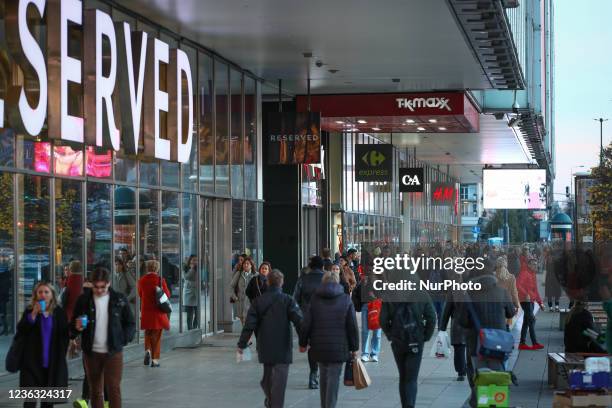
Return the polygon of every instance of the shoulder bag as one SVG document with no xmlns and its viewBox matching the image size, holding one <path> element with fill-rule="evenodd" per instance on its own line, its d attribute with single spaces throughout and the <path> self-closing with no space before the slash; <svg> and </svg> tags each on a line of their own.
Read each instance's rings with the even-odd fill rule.
<svg viewBox="0 0 612 408">
<path fill-rule="evenodd" d="M 512 333 L 502 329 L 498 329 L 482 328 L 471 299 L 467 303 L 468 314 L 471 316 L 474 324 L 474 327 L 478 334 L 477 344 L 477 350 L 478 356 L 484 359 L 488 359 L 504 361 L 508 358 L 514 347 L 514 339 Z"/>
<path fill-rule="evenodd" d="M 169 314 L 172 312 L 172 308 L 170 300 L 166 294 L 163 289 L 162 277 L 160 275 L 159 280 L 159 284 L 156 288 L 156 299 L 158 307 L 163 313 Z"/>
</svg>

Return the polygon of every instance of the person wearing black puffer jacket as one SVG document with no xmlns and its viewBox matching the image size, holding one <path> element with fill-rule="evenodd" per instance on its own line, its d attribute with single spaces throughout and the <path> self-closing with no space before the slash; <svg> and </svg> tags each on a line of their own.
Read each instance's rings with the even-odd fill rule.
<svg viewBox="0 0 612 408">
<path fill-rule="evenodd" d="M 318 256 L 313 256 L 310 260 L 308 267 L 308 272 L 300 276 L 295 286 L 293 296 L 295 300 L 300 307 L 303 313 L 306 311 L 315 292 L 320 286 L 324 274 L 323 269 L 324 263 L 322 258 Z M 308 387 L 311 389 L 317 389 L 319 385 L 317 376 L 318 372 L 318 367 L 316 362 L 313 358 L 310 350 L 308 353 L 308 359 L 310 370 Z"/>
<path fill-rule="evenodd" d="M 321 374 L 320 399 L 322 408 L 335 408 L 337 400 L 339 383 L 343 366 L 346 362 L 355 357 L 359 346 L 358 328 L 354 306 L 349 296 L 340 284 L 338 274 L 327 272 L 323 277 L 321 286 L 316 290 L 305 313 L 300 334 L 300 352 L 306 352 L 306 346 L 310 346 L 310 352 L 314 360 L 318 363 Z"/>
</svg>

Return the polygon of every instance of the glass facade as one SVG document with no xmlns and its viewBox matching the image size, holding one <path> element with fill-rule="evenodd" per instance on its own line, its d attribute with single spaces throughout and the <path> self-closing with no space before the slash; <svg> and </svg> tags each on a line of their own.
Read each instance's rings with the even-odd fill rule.
<svg viewBox="0 0 612 408">
<path fill-rule="evenodd" d="M 362 242 L 374 242 L 384 244 L 400 242 L 401 218 L 401 204 L 398 183 L 397 164 L 393 168 L 393 182 L 355 182 L 355 162 L 354 145 L 359 144 L 379 144 L 384 142 L 373 135 L 361 133 L 343 133 L 342 138 L 342 155 L 343 159 L 342 170 L 342 207 L 343 211 L 341 223 L 342 227 L 341 240 L 337 248 L 342 252 L 352 248 L 359 249 Z M 393 148 L 394 163 L 399 163 L 400 150 Z"/>
<path fill-rule="evenodd" d="M 434 166 L 419 161 L 404 148 L 394 147 L 393 182 L 355 182 L 354 148 L 355 144 L 374 144 L 387 143 L 383 137 L 361 133 L 346 133 L 331 136 L 342 138 L 342 179 L 338 186 L 342 192 L 338 205 L 341 209 L 334 216 L 334 224 L 332 234 L 338 237 L 334 239 L 336 250 L 345 251 L 351 248 L 359 248 L 361 242 L 373 242 L 378 244 L 431 242 L 457 239 L 458 209 L 452 206 L 436 206 L 431 203 L 431 182 L 457 183 L 457 181 Z M 423 193 L 399 194 L 398 169 L 401 167 L 423 167 L 426 182 Z"/>
<path fill-rule="evenodd" d="M 100 2 L 84 1 L 84 9 L 95 7 L 109 13 L 115 21 L 128 21 L 134 29 L 143 30 L 186 52 L 191 65 L 194 88 L 194 138 L 189 162 L 182 164 L 150 159 L 109 150 L 47 140 L 45 133 L 34 139 L 21 134 L 11 127 L 7 113 L 0 133 L 0 360 L 3 360 L 17 321 L 29 300 L 33 286 L 39 281 L 55 282 L 59 293 L 63 284 L 64 268 L 71 261 L 81 261 L 85 280 L 96 266 L 105 266 L 113 272 L 113 287 L 126 293 L 138 321 L 139 300 L 135 292 L 135 282 L 143 274 L 144 260 L 155 259 L 160 262 L 160 271 L 170 287 L 173 307 L 170 335 L 196 329 L 206 333 L 219 329 L 215 321 L 225 319 L 210 305 L 227 303 L 227 293 L 221 288 L 214 292 L 215 271 L 222 271 L 231 254 L 215 248 L 225 246 L 215 238 L 221 237 L 237 252 L 251 253 L 258 263 L 262 260 L 262 239 L 259 226 L 262 218 L 262 204 L 258 200 L 259 161 L 256 147 L 260 139 L 260 81 L 194 43 L 181 42 L 181 37 L 142 22 L 136 15 Z M 5 98 L 8 85 L 23 85 L 24 75 L 0 44 L 0 83 L 0 97 Z M 215 219 L 217 202 L 232 202 L 231 234 L 221 234 Z M 82 89 L 71 88 L 69 94 L 70 105 L 82 109 L 83 99 Z M 46 25 L 29 27 L 45 53 Z M 82 48 L 77 35 L 74 44 L 73 56 L 82 58 Z M 159 118 L 163 126 L 167 119 L 163 113 Z M 164 78 L 166 70 L 163 64 L 159 74 Z M 0 9 L 4 10 L 5 0 L 0 0 Z M 143 342 L 142 336 L 137 336 L 135 342 Z"/>
</svg>

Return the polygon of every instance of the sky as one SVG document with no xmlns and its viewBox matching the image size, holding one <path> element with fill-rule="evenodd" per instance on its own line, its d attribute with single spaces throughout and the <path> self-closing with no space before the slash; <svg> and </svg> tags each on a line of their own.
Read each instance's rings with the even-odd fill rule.
<svg viewBox="0 0 612 408">
<path fill-rule="evenodd" d="M 554 189 L 555 193 L 565 193 L 565 186 L 570 185 L 570 172 L 580 172 L 598 164 L 600 136 L 599 125 L 594 119 L 601 117 L 611 119 L 603 124 L 603 142 L 605 147 L 612 139 L 612 24 L 609 19 L 612 14 L 612 0 L 583 0 L 578 2 L 567 0 L 555 1 L 555 36 L 554 101 L 555 105 L 556 177 Z M 555 194 L 556 200 L 565 198 Z"/>
</svg>

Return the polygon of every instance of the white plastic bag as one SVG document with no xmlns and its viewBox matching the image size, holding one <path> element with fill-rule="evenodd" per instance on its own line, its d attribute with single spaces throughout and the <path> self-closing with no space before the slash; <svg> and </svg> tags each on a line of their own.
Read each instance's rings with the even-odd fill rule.
<svg viewBox="0 0 612 408">
<path fill-rule="evenodd" d="M 252 360 L 252 355 L 250 347 L 246 347 L 248 348 L 243 349 L 241 354 L 239 351 L 236 351 L 236 362 L 238 363 L 250 361 Z"/>
<path fill-rule="evenodd" d="M 452 351 L 449 336 L 446 331 L 439 331 L 433 343 L 430 353 L 430 357 L 433 357 L 441 359 L 445 359 L 450 358 Z"/>
</svg>

